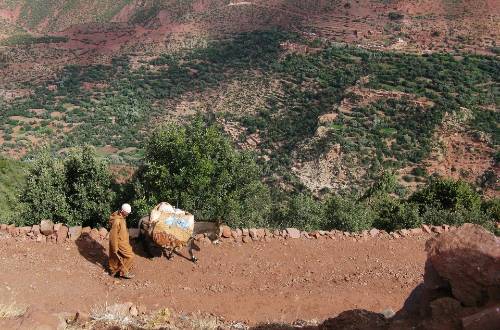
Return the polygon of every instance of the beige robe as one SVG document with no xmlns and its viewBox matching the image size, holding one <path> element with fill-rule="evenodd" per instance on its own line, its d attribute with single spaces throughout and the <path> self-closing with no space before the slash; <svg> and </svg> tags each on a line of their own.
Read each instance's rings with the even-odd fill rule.
<svg viewBox="0 0 500 330">
<path fill-rule="evenodd" d="M 111 227 L 109 235 L 109 269 L 112 275 L 119 273 L 119 275 L 124 275 L 128 273 L 132 266 L 134 257 L 134 253 L 129 242 L 129 235 L 126 224 L 125 218 L 117 211 L 110 216 L 110 223 Z"/>
</svg>

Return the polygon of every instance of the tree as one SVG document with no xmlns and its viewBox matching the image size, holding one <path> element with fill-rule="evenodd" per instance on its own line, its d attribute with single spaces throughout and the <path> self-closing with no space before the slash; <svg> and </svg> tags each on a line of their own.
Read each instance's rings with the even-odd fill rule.
<svg viewBox="0 0 500 330">
<path fill-rule="evenodd" d="M 189 125 L 182 127 L 173 124 L 157 129 L 152 135 L 146 145 L 144 164 L 138 173 L 135 184 L 136 190 L 136 200 L 134 204 L 142 214 L 147 214 L 154 205 L 162 201 L 166 201 L 192 212 L 197 219 L 208 221 L 223 221 L 233 226 L 255 226 L 265 224 L 270 210 L 270 200 L 268 188 L 260 180 L 260 170 L 251 154 L 236 151 L 227 138 L 221 133 L 219 128 L 213 125 L 208 126 L 198 117 Z"/>
<path fill-rule="evenodd" d="M 375 215 L 371 208 L 363 202 L 359 202 L 355 196 L 348 196 L 344 197 L 342 196 L 332 195 L 326 202 L 325 209 L 327 221 L 327 229 L 335 229 L 352 232 L 358 232 L 370 229 L 375 218 Z"/>
<path fill-rule="evenodd" d="M 106 163 L 98 158 L 93 148 L 86 146 L 82 148 L 76 148 L 70 151 L 64 160 L 51 154 L 45 149 L 35 157 L 33 165 L 29 168 L 26 181 L 20 198 L 22 222 L 26 224 L 35 224 L 44 219 L 49 219 L 69 225 L 87 225 L 92 226 L 103 225 L 109 215 L 114 195 L 111 189 L 111 178 Z"/>
</svg>

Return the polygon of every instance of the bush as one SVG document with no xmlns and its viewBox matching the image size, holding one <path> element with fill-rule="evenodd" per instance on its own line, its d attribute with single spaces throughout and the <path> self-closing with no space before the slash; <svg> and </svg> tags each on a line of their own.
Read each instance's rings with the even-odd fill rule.
<svg viewBox="0 0 500 330">
<path fill-rule="evenodd" d="M 325 206 L 326 222 L 326 229 L 335 229 L 344 231 L 355 232 L 370 229 L 375 218 L 375 215 L 369 206 L 362 202 L 357 201 L 355 197 L 345 197 L 334 195 L 327 200 Z"/>
<path fill-rule="evenodd" d="M 488 218 L 487 214 L 478 209 L 468 210 L 461 207 L 453 210 L 427 207 L 422 215 L 422 219 L 424 223 L 428 224 L 437 225 L 445 225 L 443 224 L 459 226 L 465 223 L 472 223 L 480 225 L 491 231 L 494 231 L 494 225 L 492 221 Z"/>
<path fill-rule="evenodd" d="M 375 202 L 373 208 L 377 215 L 374 223 L 374 227 L 385 230 L 389 232 L 401 229 L 410 228 L 416 228 L 422 225 L 422 219 L 419 214 L 419 210 L 417 205 L 403 201 L 390 197 L 385 197 Z"/>
<path fill-rule="evenodd" d="M 410 197 L 410 201 L 418 204 L 421 211 L 428 207 L 453 211 L 454 210 L 462 209 L 471 211 L 480 209 L 481 205 L 481 198 L 479 194 L 475 192 L 471 185 L 461 180 L 457 181 L 446 179 L 438 178 L 436 179 L 432 179 L 430 183 L 421 190 L 416 192 Z"/>
<path fill-rule="evenodd" d="M 269 189 L 259 180 L 261 171 L 250 154 L 237 152 L 216 126 L 206 126 L 199 117 L 189 126 L 181 127 L 170 125 L 156 130 L 146 144 L 145 161 L 137 176 L 135 184 L 137 198 L 134 204 L 142 214 L 147 214 L 152 207 L 161 201 L 165 201 L 194 213 L 196 219 L 208 221 L 223 221 L 232 226 L 257 226 L 265 224 L 269 215 L 270 203 Z"/>
<path fill-rule="evenodd" d="M 28 225 L 33 225 L 44 219 L 49 219 L 69 225 L 95 226 L 104 224 L 109 215 L 114 194 L 111 190 L 111 180 L 106 164 L 98 159 L 93 148 L 87 146 L 82 148 L 72 150 L 64 160 L 55 157 L 45 150 L 35 157 L 33 165 L 29 168 L 26 180 L 21 196 L 21 223 Z"/>
<path fill-rule="evenodd" d="M 289 202 L 283 216 L 283 220 L 281 223 L 281 227 L 294 227 L 309 231 L 323 229 L 325 226 L 325 218 L 324 209 L 322 203 L 314 199 L 310 194 L 301 193 L 293 196 Z"/>
<path fill-rule="evenodd" d="M 405 17 L 404 16 L 402 13 L 396 12 L 390 12 L 388 15 L 389 19 L 394 20 L 399 20 Z"/>
</svg>

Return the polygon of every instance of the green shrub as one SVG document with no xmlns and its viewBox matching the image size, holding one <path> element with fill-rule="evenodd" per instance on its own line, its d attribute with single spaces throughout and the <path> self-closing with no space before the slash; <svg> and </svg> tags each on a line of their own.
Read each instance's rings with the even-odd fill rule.
<svg viewBox="0 0 500 330">
<path fill-rule="evenodd" d="M 494 199 L 487 200 L 482 202 L 481 208 L 486 215 L 493 221 L 500 222 L 500 198 L 492 198 Z"/>
<path fill-rule="evenodd" d="M 425 207 L 430 207 L 447 210 L 456 210 L 460 208 L 467 210 L 479 210 L 481 206 L 481 198 L 479 194 L 475 192 L 471 185 L 463 181 L 455 181 L 450 179 L 434 178 L 422 189 L 416 192 L 410 197 L 410 201 L 417 203 L 422 211 Z"/>
<path fill-rule="evenodd" d="M 344 231 L 355 232 L 370 229 L 375 219 L 375 214 L 366 203 L 357 201 L 355 197 L 345 197 L 334 195 L 327 200 L 325 205 L 326 223 L 326 229 L 335 229 Z"/>
<path fill-rule="evenodd" d="M 28 225 L 39 223 L 42 219 L 49 219 L 69 225 L 76 225 L 93 226 L 105 224 L 110 212 L 114 194 L 111 190 L 111 180 L 106 163 L 98 159 L 93 148 L 88 147 L 71 150 L 64 160 L 56 157 L 45 150 L 36 156 L 33 165 L 29 168 L 25 184 L 20 198 L 21 204 L 21 223 Z"/>
<path fill-rule="evenodd" d="M 388 196 L 377 201 L 373 205 L 374 212 L 376 213 L 376 218 L 374 222 L 374 227 L 385 230 L 389 232 L 401 229 L 410 228 L 416 228 L 422 225 L 422 219 L 419 214 L 419 210 L 417 205 L 410 203 Z"/>
<path fill-rule="evenodd" d="M 171 125 L 156 130 L 146 144 L 145 159 L 144 165 L 139 171 L 135 185 L 137 198 L 135 205 L 142 214 L 147 214 L 152 207 L 161 201 L 165 201 L 194 213 L 196 219 L 210 221 L 223 221 L 232 226 L 257 226 L 266 224 L 270 209 L 269 189 L 260 181 L 260 170 L 251 154 L 236 151 L 227 138 L 223 136 L 218 127 L 205 125 L 199 117 L 190 125 L 182 127 Z"/>
<path fill-rule="evenodd" d="M 0 223 L 18 223 L 19 219 L 18 214 L 19 195 L 21 191 L 21 188 L 25 178 L 25 164 L 19 161 L 0 158 Z"/>
<path fill-rule="evenodd" d="M 390 12 L 388 15 L 389 19 L 394 20 L 399 20 L 405 17 L 404 16 L 402 13 L 396 12 Z"/>
<path fill-rule="evenodd" d="M 300 193 L 293 196 L 287 204 L 281 227 L 294 227 L 309 231 L 323 229 L 325 226 L 325 218 L 324 209 L 322 203 L 316 200 L 310 194 Z"/>
</svg>

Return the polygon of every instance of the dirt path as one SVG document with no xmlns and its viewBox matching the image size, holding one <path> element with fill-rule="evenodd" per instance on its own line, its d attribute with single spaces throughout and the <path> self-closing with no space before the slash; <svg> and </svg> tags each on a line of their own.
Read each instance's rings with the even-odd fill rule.
<svg viewBox="0 0 500 330">
<path fill-rule="evenodd" d="M 379 312 L 389 309 L 398 310 L 410 292 L 422 279 L 425 258 L 424 243 L 429 236 L 422 235 L 400 239 L 374 238 L 356 242 L 351 238 L 344 240 L 323 238 L 316 240 L 274 240 L 270 242 L 239 243 L 225 242 L 218 246 L 202 245 L 197 255 L 201 261 L 196 265 L 179 256 L 170 261 L 163 258 L 146 259 L 138 247 L 135 270 L 136 278 L 132 280 L 117 280 L 109 277 L 101 266 L 106 260 L 106 242 L 69 242 L 62 245 L 42 244 L 31 241 L 17 241 L 12 238 L 0 238 L 0 303 L 17 302 L 39 307 L 51 313 L 66 311 L 89 311 L 93 306 L 129 301 L 152 310 L 167 307 L 184 312 L 200 311 L 213 313 L 229 320 L 245 321 L 251 324 L 268 321 L 321 320 L 348 309 L 361 308 Z"/>
</svg>

